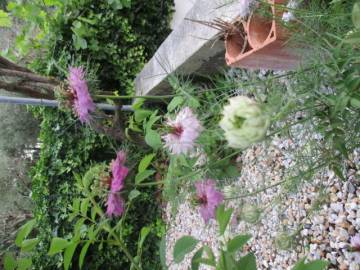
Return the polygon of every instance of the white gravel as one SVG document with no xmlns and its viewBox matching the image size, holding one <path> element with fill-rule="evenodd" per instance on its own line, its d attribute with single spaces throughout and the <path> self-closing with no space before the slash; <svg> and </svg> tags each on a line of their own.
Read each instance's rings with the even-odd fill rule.
<svg viewBox="0 0 360 270">
<path fill-rule="evenodd" d="M 237 216 L 232 223 L 230 235 L 249 233 L 254 236 L 245 250 L 254 251 L 257 258 L 258 270 L 266 269 L 279 270 L 290 269 L 297 260 L 305 256 L 310 259 L 326 259 L 331 262 L 330 270 L 360 270 L 360 266 L 353 261 L 353 254 L 348 250 L 351 236 L 360 231 L 360 202 L 359 175 L 357 171 L 360 166 L 360 151 L 356 151 L 353 156 L 353 163 L 357 166 L 346 170 L 347 180 L 343 181 L 337 178 L 333 172 L 326 169 L 317 173 L 312 181 L 302 183 L 295 193 L 284 192 L 283 187 L 278 186 L 251 197 L 233 200 L 228 202 L 228 206 L 233 207 Z M 240 158 L 243 165 L 241 177 L 231 186 L 240 194 L 257 190 L 262 187 L 278 183 L 286 178 L 286 170 L 296 165 L 295 150 L 304 146 L 303 139 L 297 141 L 276 139 L 269 144 L 259 144 L 247 150 Z M 171 217 L 170 207 L 167 208 L 167 220 L 168 224 L 167 239 L 167 259 L 170 269 L 188 269 L 190 261 L 190 255 L 179 265 L 172 263 L 172 254 L 174 245 L 177 239 L 184 235 L 191 235 L 207 244 L 215 251 L 218 246 L 217 235 L 217 225 L 213 220 L 209 225 L 205 225 L 198 212 L 187 200 L 178 207 L 176 215 Z M 254 225 L 241 220 L 241 206 L 247 203 L 255 204 L 263 210 L 260 220 Z M 297 235 L 286 239 L 291 239 L 292 243 L 285 248 L 275 244 L 277 238 L 282 235 Z M 204 267 L 201 269 L 212 269 Z"/>
</svg>

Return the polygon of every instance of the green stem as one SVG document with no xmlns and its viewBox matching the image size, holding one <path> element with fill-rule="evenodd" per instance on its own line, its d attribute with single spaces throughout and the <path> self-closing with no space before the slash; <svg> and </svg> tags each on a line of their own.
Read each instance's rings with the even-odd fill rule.
<svg viewBox="0 0 360 270">
<path fill-rule="evenodd" d="M 136 270 L 141 270 L 141 267 L 139 267 L 132 256 L 128 250 L 126 246 L 122 241 L 113 231 L 108 223 L 107 224 L 107 230 L 114 238 L 118 243 L 118 244 L 126 256 L 134 266 Z M 98 209 L 102 218 L 105 218 L 105 215 L 101 208 L 99 206 L 94 199 L 89 193 L 88 196 L 90 200 L 96 209 Z"/>
<path fill-rule="evenodd" d="M 109 231 L 109 232 L 115 239 L 118 243 L 123 252 L 124 252 L 126 256 L 137 270 L 141 270 L 141 267 L 137 265 L 137 264 L 132 256 L 128 250 L 126 246 L 122 241 L 113 231 Z"/>
<path fill-rule="evenodd" d="M 288 180 L 283 180 L 276 183 L 265 187 L 257 190 L 251 193 L 243 194 L 238 196 L 227 198 L 224 199 L 226 200 L 230 200 L 243 198 L 253 196 L 263 192 L 269 189 L 273 188 L 282 184 L 286 182 Z"/>
<path fill-rule="evenodd" d="M 95 98 L 110 99 L 114 100 L 125 99 L 134 99 L 138 98 L 147 99 L 167 99 L 172 98 L 176 96 L 179 96 L 179 94 L 176 94 L 172 95 L 168 95 L 150 96 L 124 96 L 106 95 L 94 95 Z"/>
</svg>

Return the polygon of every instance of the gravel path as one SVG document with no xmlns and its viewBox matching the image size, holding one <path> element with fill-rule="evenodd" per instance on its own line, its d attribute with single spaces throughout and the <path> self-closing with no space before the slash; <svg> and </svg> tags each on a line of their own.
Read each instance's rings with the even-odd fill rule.
<svg viewBox="0 0 360 270">
<path fill-rule="evenodd" d="M 360 166 L 360 151 L 356 151 L 353 156 L 353 162 L 356 166 L 347 170 L 347 180 L 343 181 L 337 178 L 332 171 L 324 170 L 317 173 L 313 180 L 300 185 L 295 193 L 283 192 L 283 187 L 275 187 L 250 198 L 239 199 L 231 201 L 227 205 L 234 208 L 239 218 L 234 220 L 229 235 L 250 233 L 253 237 L 246 249 L 255 252 L 259 269 L 283 270 L 288 269 L 299 259 L 305 256 L 311 259 L 324 258 L 331 262 L 330 270 L 360 270 L 360 266 L 353 261 L 353 255 L 348 249 L 351 236 L 360 231 L 360 184 L 358 170 Z M 242 175 L 232 187 L 237 189 L 239 193 L 256 191 L 263 186 L 275 184 L 284 179 L 285 171 L 296 164 L 293 154 L 302 145 L 303 140 L 296 141 L 276 139 L 270 145 L 262 144 L 256 145 L 242 154 L 241 159 L 243 164 Z M 201 240 L 216 250 L 218 243 L 216 239 L 217 231 L 217 225 L 213 221 L 208 225 L 204 224 L 198 212 L 186 201 L 178 207 L 177 215 L 171 217 L 169 206 L 167 210 L 168 229 L 167 236 L 167 258 L 171 270 L 188 269 L 190 261 L 189 255 L 181 265 L 171 264 L 173 248 L 177 239 L 184 235 L 191 235 Z M 241 210 L 243 206 L 249 204 L 256 205 L 263 210 L 260 220 L 254 225 L 241 220 Z M 203 267 L 202 269 L 212 269 Z"/>
</svg>

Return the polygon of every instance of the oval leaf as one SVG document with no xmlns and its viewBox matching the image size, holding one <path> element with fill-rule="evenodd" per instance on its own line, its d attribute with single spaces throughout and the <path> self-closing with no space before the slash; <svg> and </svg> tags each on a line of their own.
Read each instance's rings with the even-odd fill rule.
<svg viewBox="0 0 360 270">
<path fill-rule="evenodd" d="M 32 264 L 32 260 L 29 258 L 20 258 L 18 261 L 18 266 L 17 270 L 26 270 L 31 269 Z"/>
<path fill-rule="evenodd" d="M 251 240 L 251 235 L 239 235 L 229 241 L 227 245 L 227 248 L 228 252 L 233 253 L 239 250 L 247 243 L 250 238 Z"/>
<path fill-rule="evenodd" d="M 174 111 L 177 107 L 181 106 L 184 102 L 184 98 L 181 96 L 177 96 L 173 98 L 170 103 L 169 103 L 167 108 L 168 112 L 170 112 Z"/>
<path fill-rule="evenodd" d="M 0 9 L 0 27 L 11 27 L 12 24 L 11 19 L 9 16 L 9 14 Z"/>
<path fill-rule="evenodd" d="M 140 162 L 138 168 L 139 173 L 140 173 L 146 170 L 149 166 L 151 162 L 155 156 L 155 154 L 149 154 L 151 155 L 146 155 Z"/>
<path fill-rule="evenodd" d="M 160 135 L 155 131 L 153 130 L 148 130 L 145 137 L 145 142 L 154 149 L 157 150 L 162 146 L 161 139 Z"/>
<path fill-rule="evenodd" d="M 4 269 L 7 270 L 14 270 L 16 267 L 16 261 L 12 254 L 8 253 L 6 253 L 4 257 Z"/>
<path fill-rule="evenodd" d="M 223 235 L 227 227 L 231 217 L 233 210 L 233 209 L 229 208 L 231 209 L 226 210 L 224 205 L 223 204 L 219 206 L 218 206 L 216 210 L 216 220 L 217 220 L 219 225 L 220 235 Z"/>
<path fill-rule="evenodd" d="M 174 248 L 173 254 L 174 260 L 176 263 L 180 263 L 184 258 L 186 254 L 190 253 L 196 246 L 199 242 L 198 240 L 190 236 L 184 236 L 178 240 L 177 241 Z"/>
<path fill-rule="evenodd" d="M 68 240 L 61 238 L 53 238 L 51 242 L 50 248 L 48 254 L 50 256 L 55 254 L 61 252 L 71 244 Z"/>
<path fill-rule="evenodd" d="M 29 221 L 21 227 L 20 228 L 18 232 L 16 238 L 15 243 L 18 247 L 22 247 L 21 246 L 25 238 L 29 235 L 36 223 L 36 221 L 37 220 L 33 219 Z"/>
<path fill-rule="evenodd" d="M 26 239 L 22 242 L 21 247 L 21 251 L 24 252 L 28 252 L 32 251 L 39 242 L 39 239 L 35 238 L 31 239 Z"/>
<path fill-rule="evenodd" d="M 135 183 L 138 184 L 142 182 L 146 179 L 152 175 L 157 171 L 154 170 L 146 170 L 142 172 L 137 174 L 135 177 Z"/>
<path fill-rule="evenodd" d="M 256 270 L 256 258 L 254 254 L 252 253 L 250 253 L 245 256 L 241 258 L 240 259 L 237 264 L 238 268 L 242 270 Z"/>
</svg>

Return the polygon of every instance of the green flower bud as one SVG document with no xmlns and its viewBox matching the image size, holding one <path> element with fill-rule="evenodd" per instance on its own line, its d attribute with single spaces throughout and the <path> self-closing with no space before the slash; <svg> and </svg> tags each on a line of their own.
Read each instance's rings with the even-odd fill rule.
<svg viewBox="0 0 360 270">
<path fill-rule="evenodd" d="M 275 239 L 275 244 L 278 249 L 283 250 L 288 250 L 292 248 L 293 242 L 293 237 L 289 234 L 284 232 L 279 234 L 278 234 L 276 238 Z"/>
<path fill-rule="evenodd" d="M 265 135 L 270 123 L 269 118 L 265 116 L 261 108 L 255 101 L 243 96 L 238 96 L 229 99 L 229 104 L 224 107 L 223 113 L 223 117 L 219 124 L 221 128 L 225 131 L 225 135 L 230 147 L 235 148 L 244 149 L 254 143 L 259 141 L 264 138 Z"/>
<path fill-rule="evenodd" d="M 261 215 L 261 210 L 255 205 L 247 204 L 243 206 L 241 213 L 241 219 L 245 221 L 246 222 L 253 224 L 257 223 Z"/>
<path fill-rule="evenodd" d="M 237 196 L 238 195 L 238 191 L 237 188 L 230 186 L 225 186 L 223 189 L 223 194 L 226 199 L 229 199 Z"/>
</svg>

